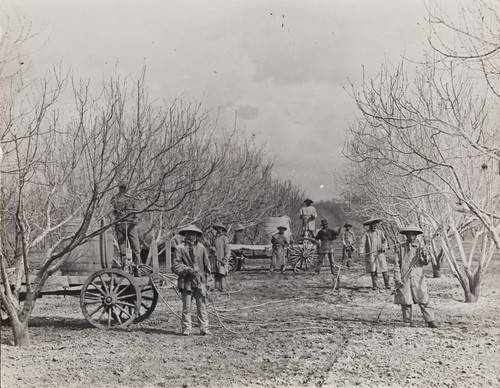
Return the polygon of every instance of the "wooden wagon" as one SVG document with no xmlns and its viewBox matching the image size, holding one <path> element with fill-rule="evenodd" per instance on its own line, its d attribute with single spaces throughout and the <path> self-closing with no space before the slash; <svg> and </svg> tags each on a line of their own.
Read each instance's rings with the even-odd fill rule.
<svg viewBox="0 0 500 388">
<path fill-rule="evenodd" d="M 85 319 L 92 325 L 101 329 L 120 328 L 127 328 L 130 324 L 140 322 L 148 318 L 156 308 L 159 296 L 156 285 L 160 282 L 157 246 L 153 242 L 151 249 L 150 261 L 145 264 L 140 264 L 132 271 L 129 265 L 116 269 L 116 260 L 109 264 L 104 253 L 110 249 L 103 249 L 102 244 L 99 249 L 100 257 L 95 261 L 101 263 L 101 268 L 86 275 L 53 275 L 47 281 L 39 296 L 54 295 L 71 295 L 80 297 L 80 306 Z M 20 301 L 24 300 L 26 296 L 26 284 L 24 284 L 19 294 Z M 8 320 L 6 312 L 2 310 L 2 323 Z"/>
</svg>

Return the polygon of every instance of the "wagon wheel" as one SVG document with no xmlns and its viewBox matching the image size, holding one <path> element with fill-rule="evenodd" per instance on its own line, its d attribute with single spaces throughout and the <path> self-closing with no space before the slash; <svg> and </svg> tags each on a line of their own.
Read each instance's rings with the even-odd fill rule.
<svg viewBox="0 0 500 388">
<path fill-rule="evenodd" d="M 105 329 L 114 328 L 125 328 L 135 320 L 141 308 L 141 291 L 131 275 L 119 269 L 105 269 L 91 274 L 83 285 L 80 295 L 80 306 L 85 317 L 89 323 L 96 327 Z"/>
<path fill-rule="evenodd" d="M 295 273 L 307 271 L 311 269 L 316 265 L 318 256 L 316 244 L 308 240 L 303 240 L 301 243 L 299 240 L 299 243 L 290 245 L 289 250 L 289 259 L 294 269 Z"/>
<path fill-rule="evenodd" d="M 138 323 L 143 321 L 149 317 L 155 309 L 159 298 L 159 294 L 155 285 L 151 279 L 150 284 L 140 287 L 141 295 L 141 304 L 139 309 L 138 314 L 133 323 Z"/>
<path fill-rule="evenodd" d="M 239 267 L 238 266 L 238 262 L 239 264 L 242 259 L 242 256 L 235 253 L 236 252 L 231 251 L 231 253 L 228 265 L 229 265 L 229 273 L 231 273 L 233 272 L 241 269 L 241 263 Z"/>
</svg>

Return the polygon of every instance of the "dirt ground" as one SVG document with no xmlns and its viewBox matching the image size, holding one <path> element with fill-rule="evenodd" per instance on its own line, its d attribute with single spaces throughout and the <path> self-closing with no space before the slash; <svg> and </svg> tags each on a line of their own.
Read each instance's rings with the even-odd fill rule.
<svg viewBox="0 0 500 388">
<path fill-rule="evenodd" d="M 50 296 L 39 299 L 31 321 L 31 346 L 24 348 L 14 347 L 9 326 L 1 329 L 1 384 L 2 388 L 25 387 L 169 387 L 353 387 L 500 387 L 500 276 L 500 263 L 496 259 L 484 284 L 479 303 L 463 304 L 463 293 L 456 279 L 447 274 L 441 279 L 428 278 L 431 301 L 435 309 L 439 328 L 434 330 L 426 327 L 418 307 L 413 309 L 418 327 L 409 327 L 402 324 L 400 308 L 392 303 L 392 296 L 389 290 L 371 291 L 369 278 L 358 263 L 348 269 L 341 269 L 341 290 L 332 292 L 332 277 L 326 266 L 319 275 L 285 273 L 268 275 L 265 263 L 229 276 L 230 293 L 211 292 L 209 306 L 212 336 L 200 336 L 196 327 L 190 337 L 179 336 L 180 301 L 169 283 L 160 288 L 160 302 L 149 319 L 126 330 L 105 331 L 91 327 L 84 319 L 76 297 Z"/>
</svg>

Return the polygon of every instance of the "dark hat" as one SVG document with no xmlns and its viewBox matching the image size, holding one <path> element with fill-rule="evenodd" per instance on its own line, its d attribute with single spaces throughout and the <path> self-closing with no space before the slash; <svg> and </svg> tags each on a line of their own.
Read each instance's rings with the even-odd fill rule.
<svg viewBox="0 0 500 388">
<path fill-rule="evenodd" d="M 326 219 L 322 219 L 324 220 L 321 220 L 321 225 L 328 225 L 328 221 Z"/>
<path fill-rule="evenodd" d="M 306 198 L 304 201 L 304 203 L 311 203 L 311 204 L 315 202 L 311 200 L 312 199 Z"/>
<path fill-rule="evenodd" d="M 342 226 L 347 227 L 352 227 L 352 224 L 351 224 L 347 222 Z"/>
<path fill-rule="evenodd" d="M 128 187 L 128 183 L 125 181 L 121 181 L 120 183 L 119 181 L 118 187 L 126 187 L 124 188 Z"/>
<path fill-rule="evenodd" d="M 423 233 L 422 229 L 415 225 L 411 224 L 410 226 L 404 227 L 400 229 L 400 234 L 408 234 L 412 233 L 419 234 L 423 234 Z"/>
<path fill-rule="evenodd" d="M 199 228 L 194 225 L 189 225 L 179 230 L 178 234 L 179 233 L 181 236 L 185 236 L 185 233 L 191 231 L 189 232 L 194 232 L 198 234 L 199 237 L 203 235 L 203 233 Z"/>
<path fill-rule="evenodd" d="M 283 229 L 283 230 L 287 230 L 287 227 L 283 225 L 279 225 L 277 228 L 278 230 Z"/>
<path fill-rule="evenodd" d="M 245 228 L 242 224 L 238 223 L 236 225 L 235 223 L 234 229 L 235 231 L 244 230 Z"/>
<path fill-rule="evenodd" d="M 223 231 L 227 231 L 226 227 L 221 223 L 219 222 L 217 222 L 213 224 L 212 228 L 216 229 L 219 228 L 225 230 Z"/>
<path fill-rule="evenodd" d="M 382 219 L 374 217 L 372 217 L 372 218 L 364 222 L 363 225 L 367 226 L 373 224 L 379 223 L 382 222 Z"/>
</svg>

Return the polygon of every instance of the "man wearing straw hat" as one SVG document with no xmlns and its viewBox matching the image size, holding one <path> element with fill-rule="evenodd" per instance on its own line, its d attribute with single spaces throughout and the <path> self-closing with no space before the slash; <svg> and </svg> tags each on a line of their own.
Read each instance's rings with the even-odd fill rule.
<svg viewBox="0 0 500 388">
<path fill-rule="evenodd" d="M 271 263 L 269 273 L 274 273 L 274 268 L 280 267 L 281 273 L 283 274 L 285 273 L 286 253 L 286 249 L 290 243 L 288 236 L 283 233 L 287 230 L 287 226 L 281 225 L 277 227 L 278 231 L 272 234 L 271 238 L 272 248 L 272 252 Z"/>
<path fill-rule="evenodd" d="M 315 202 L 308 198 L 304 202 L 304 206 L 300 210 L 300 217 L 302 221 L 301 237 L 308 237 L 314 239 L 315 237 L 315 220 L 317 217 L 317 210 L 311 205 Z"/>
<path fill-rule="evenodd" d="M 395 268 L 395 279 L 396 285 L 395 298 L 394 302 L 401 305 L 403 321 L 413 327 L 416 326 L 412 320 L 412 304 L 418 304 L 420 308 L 427 326 L 431 328 L 437 328 L 434 318 L 434 313 L 431 307 L 429 307 L 429 299 L 423 266 L 429 263 L 426 247 L 417 240 L 417 236 L 423 233 L 422 229 L 414 225 L 410 225 L 400 230 L 401 234 L 405 235 L 406 239 L 405 243 L 401 244 L 398 250 L 398 256 Z"/>
<path fill-rule="evenodd" d="M 388 270 L 385 256 L 385 252 L 387 248 L 387 240 L 383 231 L 377 229 L 377 225 L 382 221 L 380 218 L 372 218 L 363 223 L 363 225 L 368 226 L 368 230 L 362 236 L 360 244 L 360 255 L 365 255 L 365 264 L 366 272 L 370 273 L 372 281 L 372 289 L 374 290 L 378 289 L 377 279 L 378 271 L 382 273 L 386 290 L 390 288 Z"/>
<path fill-rule="evenodd" d="M 211 251 L 212 273 L 214 274 L 215 284 L 215 289 L 223 292 L 226 288 L 226 277 L 229 271 L 229 261 L 231 253 L 229 246 L 229 240 L 226 234 L 226 227 L 217 221 L 212 227 L 216 231 L 216 235 L 211 244 Z"/>
<path fill-rule="evenodd" d="M 182 303 L 182 311 L 181 322 L 182 334 L 186 336 L 191 334 L 191 316 L 192 298 L 196 300 L 197 316 L 201 335 L 210 335 L 207 311 L 206 310 L 206 299 L 208 283 L 211 273 L 211 266 L 206 249 L 199 240 L 203 234 L 201 230 L 193 224 L 179 230 L 179 234 L 184 237 L 184 241 L 177 245 L 175 251 L 172 266 L 173 272 L 178 275 L 178 287 L 181 293 Z"/>
<path fill-rule="evenodd" d="M 351 266 L 352 257 L 352 253 L 355 251 L 354 247 L 355 237 L 354 233 L 350 230 L 353 225 L 347 222 L 343 225 L 345 229 L 341 232 L 341 238 L 343 246 L 342 258 L 342 262 L 346 261 L 347 268 Z"/>
</svg>

